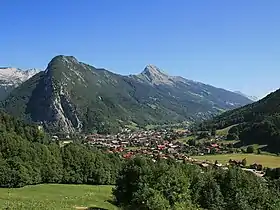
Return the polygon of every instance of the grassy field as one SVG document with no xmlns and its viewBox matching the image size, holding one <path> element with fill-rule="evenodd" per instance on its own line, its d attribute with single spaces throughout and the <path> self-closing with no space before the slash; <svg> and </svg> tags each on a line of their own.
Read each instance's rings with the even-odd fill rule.
<svg viewBox="0 0 280 210">
<path fill-rule="evenodd" d="M 235 144 L 241 141 L 237 140 L 220 140 L 222 141 L 218 141 L 218 143 L 226 145 L 229 144 Z"/>
<path fill-rule="evenodd" d="M 181 138 L 176 140 L 183 143 L 185 143 L 190 140 L 193 139 L 197 138 L 195 137 L 197 136 L 192 136 L 194 135 L 185 137 Z"/>
<path fill-rule="evenodd" d="M 219 163 L 223 163 L 223 164 L 227 163 L 230 159 L 239 160 L 246 158 L 247 162 L 247 164 L 252 164 L 256 163 L 261 164 L 266 167 L 277 168 L 275 167 L 280 167 L 280 157 L 276 156 L 269 155 L 265 155 L 247 154 L 228 154 L 224 155 L 212 155 L 198 156 L 194 156 L 193 158 L 201 160 L 208 160 L 212 162 L 215 162 L 216 159 Z"/>
<path fill-rule="evenodd" d="M 228 133 L 229 129 L 239 124 L 234 124 L 236 125 L 232 125 L 223 129 L 220 129 L 216 131 L 216 134 L 222 136 L 226 136 Z"/>
<path fill-rule="evenodd" d="M 33 210 L 38 209 L 43 210 L 78 209 L 96 209 L 112 210 L 117 209 L 114 205 L 110 203 L 112 200 L 111 191 L 112 193 L 112 186 L 101 186 L 79 185 L 67 185 L 49 184 L 44 185 L 28 186 L 27 187 L 16 189 L 6 189 L 0 188 L 0 209 L 22 209 Z"/>
<path fill-rule="evenodd" d="M 249 145 L 248 145 L 240 147 L 242 149 L 248 149 L 246 148 L 250 146 L 254 147 L 255 150 L 264 148 L 268 145 L 266 145 L 253 144 Z"/>
</svg>

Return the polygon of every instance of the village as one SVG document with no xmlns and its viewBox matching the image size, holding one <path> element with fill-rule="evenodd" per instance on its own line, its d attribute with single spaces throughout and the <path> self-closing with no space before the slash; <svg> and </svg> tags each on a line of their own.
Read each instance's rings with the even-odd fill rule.
<svg viewBox="0 0 280 210">
<path fill-rule="evenodd" d="M 216 162 L 214 163 L 207 160 L 197 160 L 191 156 L 201 156 L 209 154 L 228 154 L 238 152 L 233 146 L 232 144 L 228 144 L 222 143 L 225 137 L 221 136 L 214 136 L 208 139 L 209 141 L 202 142 L 194 139 L 186 140 L 193 134 L 188 130 L 174 130 L 170 129 L 152 130 L 148 130 L 132 131 L 126 128 L 124 131 L 115 135 L 110 135 L 92 134 L 86 136 L 84 144 L 100 148 L 109 153 L 116 153 L 126 159 L 130 158 L 137 155 L 147 156 L 151 158 L 155 161 L 159 159 L 173 159 L 175 160 L 199 165 L 204 168 L 213 167 L 220 167 L 225 170 L 228 169 L 228 165 L 236 165 L 259 176 L 263 176 L 262 166 L 255 164 L 248 168 L 243 167 L 242 161 L 230 160 L 228 164 L 223 164 Z"/>
<path fill-rule="evenodd" d="M 127 152 L 127 154 L 152 154 L 159 155 L 162 157 L 174 157 L 191 156 L 209 154 L 225 154 L 233 152 L 232 145 L 228 144 L 221 144 L 217 143 L 218 138 L 209 141 L 204 143 L 196 143 L 193 141 L 188 141 L 184 138 L 191 136 L 191 132 L 187 130 L 181 131 L 168 130 L 164 129 L 157 131 L 151 130 L 145 131 L 147 130 L 132 132 L 128 129 L 123 132 L 115 135 L 106 135 L 94 134 L 86 136 L 86 140 L 85 144 L 91 145 L 97 147 L 103 148 L 107 148 L 111 152 Z"/>
<path fill-rule="evenodd" d="M 264 174 L 262 165 L 255 163 L 247 167 L 239 160 L 229 160 L 227 164 L 222 164 L 216 161 L 212 161 L 202 158 L 194 158 L 200 156 L 202 157 L 208 155 L 231 154 L 242 153 L 243 151 L 239 148 L 235 148 L 232 142 L 226 140 L 226 136 L 222 135 L 213 135 L 210 133 L 193 133 L 187 129 L 180 130 L 163 128 L 155 130 L 141 130 L 133 131 L 125 127 L 119 134 L 110 134 L 106 135 L 102 134 L 92 134 L 84 136 L 81 136 L 83 144 L 101 149 L 108 153 L 117 154 L 125 159 L 128 159 L 138 155 L 150 157 L 155 161 L 161 159 L 171 159 L 182 162 L 199 165 L 204 168 L 215 167 L 219 167 L 225 170 L 228 169 L 229 165 L 233 165 L 238 166 L 244 170 L 249 171 L 259 176 L 263 176 Z M 67 135 L 63 140 L 59 140 L 59 136 L 53 136 L 53 141 L 58 141 L 61 147 L 74 141 Z"/>
</svg>

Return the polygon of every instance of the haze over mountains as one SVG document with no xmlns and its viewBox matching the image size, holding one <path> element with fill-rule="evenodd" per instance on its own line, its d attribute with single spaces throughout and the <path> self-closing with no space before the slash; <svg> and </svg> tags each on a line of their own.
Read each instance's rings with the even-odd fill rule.
<svg viewBox="0 0 280 210">
<path fill-rule="evenodd" d="M 243 93 L 239 91 L 236 91 L 234 92 L 248 98 L 253 101 L 258 101 L 258 97 L 254 96 L 250 96 Z"/>
<path fill-rule="evenodd" d="M 122 126 L 135 123 L 141 125 L 176 122 L 183 121 L 192 121 L 206 119 L 223 111 L 236 108 L 253 102 L 243 95 L 215 87 L 176 76 L 169 76 L 154 65 L 147 65 L 141 74 L 136 75 L 124 76 L 116 74 L 104 69 L 99 69 L 84 63 L 80 62 L 73 56 L 65 56 L 61 55 L 53 58 L 48 65 L 45 71 L 38 72 L 34 71 L 29 74 L 21 80 L 22 84 L 13 90 L 2 103 L 2 107 L 9 113 L 17 117 L 23 118 L 27 121 L 42 123 L 50 131 L 61 131 L 69 133 L 79 131 L 93 132 L 91 131 L 107 132 L 116 130 Z"/>
</svg>

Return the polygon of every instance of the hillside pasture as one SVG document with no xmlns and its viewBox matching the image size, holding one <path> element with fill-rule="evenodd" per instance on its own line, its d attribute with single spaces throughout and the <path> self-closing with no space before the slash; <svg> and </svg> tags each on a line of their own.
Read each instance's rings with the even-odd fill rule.
<svg viewBox="0 0 280 210">
<path fill-rule="evenodd" d="M 216 135 L 221 136 L 227 136 L 229 130 L 233 127 L 239 124 L 235 124 L 230 126 L 229 126 L 225 128 L 216 130 Z"/>
<path fill-rule="evenodd" d="M 216 160 L 220 163 L 225 164 L 231 159 L 234 160 L 241 160 L 245 158 L 246 158 L 247 162 L 247 165 L 254 164 L 254 163 L 261 164 L 265 167 L 275 168 L 280 167 L 280 157 L 271 155 L 266 155 L 248 154 L 221 154 L 217 155 L 195 156 L 191 157 L 200 160 L 207 160 L 214 163 Z"/>
<path fill-rule="evenodd" d="M 112 186 L 102 186 L 80 185 L 71 185 L 49 184 L 42 184 L 44 185 L 26 186 L 28 187 L 8 189 L 4 188 L 0 188 L 0 209 L 22 209 L 34 210 L 36 209 L 47 210 L 60 209 L 58 210 L 81 209 L 96 209 L 113 210 L 118 208 L 112 204 Z"/>
</svg>

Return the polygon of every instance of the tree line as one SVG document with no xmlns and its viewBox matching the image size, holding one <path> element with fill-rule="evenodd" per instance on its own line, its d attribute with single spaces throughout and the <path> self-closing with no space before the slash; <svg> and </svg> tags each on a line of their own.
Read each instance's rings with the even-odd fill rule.
<svg viewBox="0 0 280 210">
<path fill-rule="evenodd" d="M 35 125 L 28 125 L 4 113 L 0 113 L 0 187 L 22 187 L 26 185 L 30 185 L 44 183 L 95 184 L 114 184 L 122 163 L 121 158 L 113 154 L 107 154 L 99 150 L 77 143 L 69 144 L 61 148 L 57 142 L 52 142 L 48 136 Z"/>
<path fill-rule="evenodd" d="M 194 210 L 194 209 L 225 210 L 229 209 L 233 210 L 262 209 L 280 209 L 280 190 L 279 180 L 266 180 L 234 167 L 227 170 L 218 169 L 205 171 L 194 165 L 188 165 L 175 162 L 163 160 L 155 163 L 152 160 L 139 157 L 137 157 L 125 163 L 117 179 L 116 186 L 113 192 L 117 204 L 124 209 L 151 210 L 157 210 L 172 209 L 177 210 L 182 209 Z"/>
<path fill-rule="evenodd" d="M 117 156 L 113 154 L 106 154 L 101 151 L 78 144 L 73 143 L 60 148 L 58 144 L 54 143 L 46 145 L 39 143 L 30 142 L 18 137 L 8 134 L 0 134 L 1 143 L 0 156 L 0 187 L 22 187 L 26 185 L 45 183 L 85 184 L 104 185 L 110 185 L 114 184 L 119 170 L 123 161 Z"/>
</svg>

